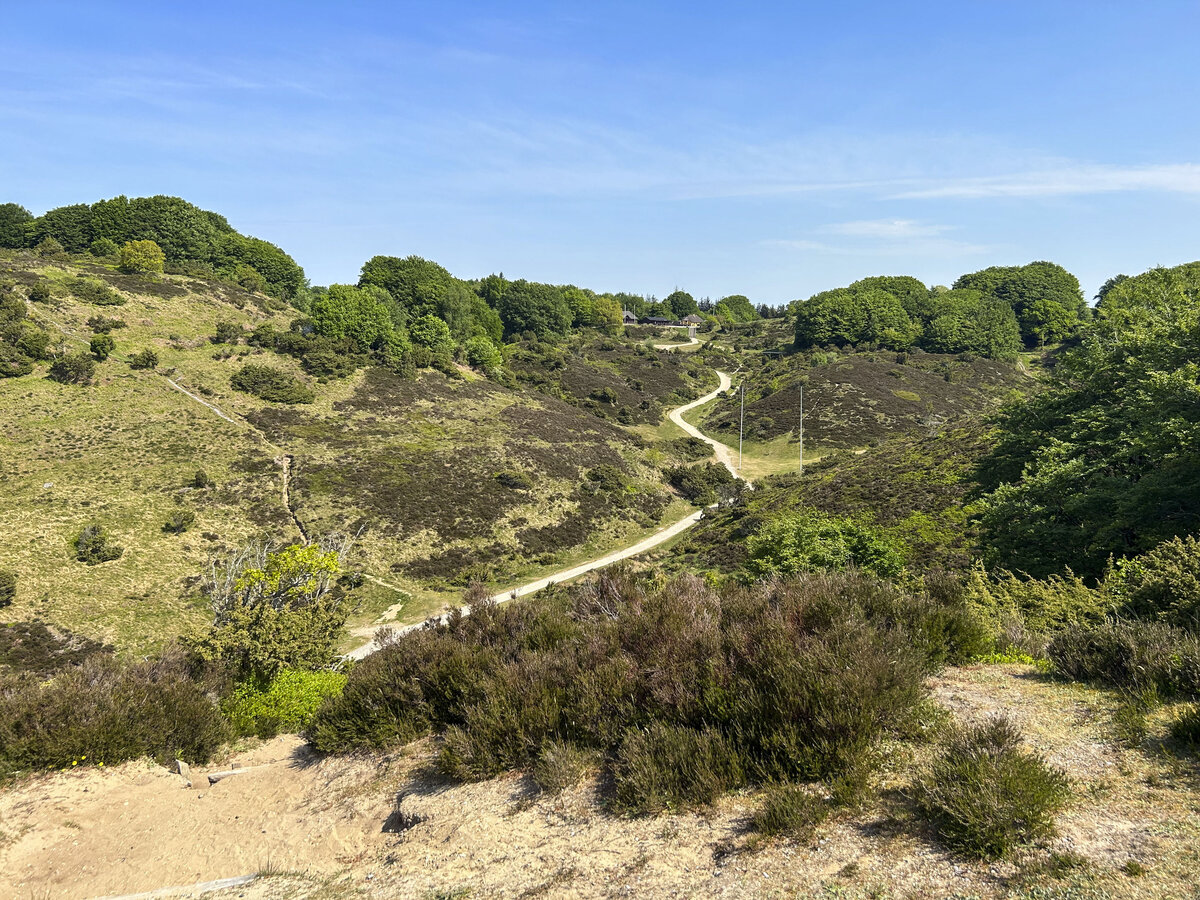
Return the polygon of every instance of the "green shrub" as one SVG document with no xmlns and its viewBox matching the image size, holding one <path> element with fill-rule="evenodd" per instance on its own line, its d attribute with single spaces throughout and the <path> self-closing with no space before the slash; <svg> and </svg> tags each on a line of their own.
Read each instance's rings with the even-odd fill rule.
<svg viewBox="0 0 1200 900">
<path fill-rule="evenodd" d="M 52 362 L 48 375 L 52 380 L 65 384 L 72 384 L 87 385 L 91 383 L 95 373 L 96 362 L 88 352 L 80 352 L 59 357 Z"/>
<path fill-rule="evenodd" d="M 266 401 L 291 404 L 311 403 L 315 397 L 314 393 L 296 378 L 281 370 L 269 366 L 254 364 L 248 364 L 232 376 L 231 383 L 235 389 L 249 393 Z"/>
<path fill-rule="evenodd" d="M 508 488 L 516 490 L 527 490 L 533 488 L 533 479 L 527 474 L 519 471 L 505 470 L 495 474 L 496 481 Z"/>
<path fill-rule="evenodd" d="M 619 751 L 615 775 L 615 796 L 617 807 L 633 813 L 652 814 L 667 809 L 679 809 L 711 803 L 725 793 L 746 783 L 746 773 L 736 746 L 720 732 L 709 729 L 692 729 L 655 722 L 645 729 L 630 729 Z"/>
<path fill-rule="evenodd" d="M 177 757 L 193 763 L 206 763 L 228 735 L 227 726 L 213 702 L 208 699 L 205 685 L 195 681 L 180 660 L 169 659 L 125 665 L 107 656 L 94 656 L 77 668 L 65 668 L 46 685 L 31 677 L 6 677 L 0 687 L 0 778 L 24 771 L 69 768 L 79 765 L 109 765 L 149 754 L 163 764 Z"/>
<path fill-rule="evenodd" d="M 968 577 L 967 590 L 969 603 L 1000 637 L 1000 651 L 1013 649 L 1038 657 L 1044 653 L 1045 645 L 1052 635 L 1069 626 L 1099 624 L 1114 612 L 1115 604 L 1107 592 L 1091 588 L 1071 572 L 1064 576 L 1053 575 L 1044 579 L 1022 578 L 1003 570 L 988 573 L 977 563 Z"/>
<path fill-rule="evenodd" d="M 530 773 L 533 781 L 543 793 L 557 794 L 578 784 L 588 772 L 597 762 L 595 753 L 584 750 L 566 742 L 551 740 L 542 746 L 540 754 Z"/>
<path fill-rule="evenodd" d="M 49 282 L 43 280 L 37 282 L 29 288 L 28 298 L 31 302 L 42 303 L 46 303 L 50 301 L 52 297 L 51 288 Z"/>
<path fill-rule="evenodd" d="M 97 315 L 89 318 L 86 324 L 95 334 L 107 334 L 114 330 L 127 327 L 125 322 L 119 318 Z"/>
<path fill-rule="evenodd" d="M 918 805 L 948 845 L 968 854 L 988 858 L 1005 856 L 1016 847 L 1050 837 L 1055 833 L 1054 818 L 1069 798 L 1069 781 L 1063 772 L 1047 764 L 1041 756 L 1021 749 L 1021 731 L 1008 719 L 1000 716 L 980 725 L 955 728 L 949 735 L 936 758 L 914 784 L 914 795 Z"/>
<path fill-rule="evenodd" d="M 1123 688 L 1143 690 L 1153 689 L 1161 696 L 1200 697 L 1200 637 L 1159 623 L 1115 622 L 1092 626 L 1072 626 L 1057 634 L 1047 647 L 1047 655 L 1058 673 L 1075 680 L 1100 682 Z"/>
<path fill-rule="evenodd" d="M 267 738 L 279 733 L 297 733 L 306 728 L 315 712 L 326 699 L 339 696 L 346 682 L 346 675 L 341 672 L 286 670 L 279 673 L 263 689 L 252 683 L 245 683 L 237 687 L 231 696 L 222 705 L 235 733 Z"/>
<path fill-rule="evenodd" d="M 260 546 L 247 547 L 225 560 L 215 560 L 203 585 L 213 609 L 214 621 L 207 634 L 191 642 L 192 650 L 204 660 L 224 664 L 239 681 L 268 680 L 288 669 L 323 670 L 337 661 L 337 647 L 348 612 L 346 598 L 336 586 L 341 551 L 314 543 L 306 545 L 294 545 L 277 550 Z"/>
<path fill-rule="evenodd" d="M 705 506 L 716 502 L 718 498 L 718 491 L 722 486 L 734 484 L 734 477 L 724 465 L 713 463 L 703 463 L 696 465 L 684 465 L 666 468 L 663 472 L 665 479 L 693 504 Z"/>
<path fill-rule="evenodd" d="M 118 559 L 123 555 L 124 548 L 113 543 L 106 530 L 99 523 L 90 523 L 80 530 L 72 542 L 78 560 L 89 565 L 95 565 Z"/>
<path fill-rule="evenodd" d="M 490 339 L 481 335 L 467 339 L 464 345 L 464 350 L 468 364 L 488 374 L 496 372 L 501 366 L 503 362 L 503 357 L 500 351 Z"/>
<path fill-rule="evenodd" d="M 85 302 L 101 306 L 111 306 L 122 305 L 127 301 L 124 297 L 102 282 L 82 275 L 72 280 L 67 286 L 72 294 Z"/>
<path fill-rule="evenodd" d="M 129 273 L 160 273 L 164 272 L 165 256 L 164 252 L 154 240 L 135 240 L 125 242 L 120 248 L 119 253 L 121 270 Z"/>
<path fill-rule="evenodd" d="M 1121 561 L 1106 578 L 1105 585 L 1114 595 L 1124 601 L 1126 612 L 1135 617 L 1154 619 L 1195 632 L 1200 632 L 1200 539 L 1190 535 L 1183 538 L 1177 537 L 1161 544 L 1142 556 Z"/>
<path fill-rule="evenodd" d="M 1115 739 L 1135 749 L 1142 744 L 1148 733 L 1148 716 L 1161 702 L 1154 687 L 1146 689 L 1125 691 L 1121 702 L 1112 715 L 1112 727 Z"/>
<path fill-rule="evenodd" d="M 176 534 L 181 534 L 187 531 L 194 525 L 196 517 L 194 512 L 187 510 L 176 510 L 171 513 L 168 518 L 163 527 L 164 532 Z"/>
<path fill-rule="evenodd" d="M 240 324 L 226 321 L 218 321 L 215 326 L 215 332 L 212 338 L 213 343 L 224 344 L 238 344 L 245 335 L 245 331 Z"/>
<path fill-rule="evenodd" d="M 0 570 L 0 609 L 10 605 L 16 597 L 17 577 L 16 573 L 9 570 Z"/>
<path fill-rule="evenodd" d="M 0 377 L 20 377 L 30 374 L 34 368 L 34 361 L 25 354 L 14 347 L 4 343 L 0 343 Z"/>
<path fill-rule="evenodd" d="M 761 804 L 754 814 L 752 820 L 752 828 L 764 836 L 786 835 L 801 840 L 809 838 L 821 822 L 829 815 L 830 807 L 824 799 L 802 785 L 786 783 L 768 786 Z"/>
<path fill-rule="evenodd" d="M 158 357 L 156 352 L 151 349 L 147 348 L 129 357 L 128 363 L 131 369 L 140 370 L 151 370 L 156 368 L 158 364 Z"/>
<path fill-rule="evenodd" d="M 112 240 L 106 237 L 102 237 L 92 241 L 89 251 L 92 256 L 100 258 L 115 256 L 119 251 L 118 245 Z"/>
<path fill-rule="evenodd" d="M 108 333 L 94 335 L 90 340 L 90 350 L 93 357 L 99 362 L 106 360 L 115 347 L 115 341 Z"/>
<path fill-rule="evenodd" d="M 747 541 L 749 571 L 759 577 L 771 577 L 826 570 L 859 569 L 885 578 L 896 577 L 903 569 L 903 550 L 880 532 L 852 518 L 826 515 L 809 510 L 771 520 Z"/>
<path fill-rule="evenodd" d="M 34 250 L 37 255 L 44 258 L 57 258 L 65 255 L 65 250 L 62 244 L 58 240 L 51 236 L 47 236 L 34 246 Z"/>
<path fill-rule="evenodd" d="M 197 488 L 201 489 L 215 486 L 215 482 L 204 469 L 197 469 L 191 481 L 191 486 Z"/>
<path fill-rule="evenodd" d="M 1192 749 L 1200 749 L 1200 704 L 1191 704 L 1178 714 L 1172 723 L 1170 731 L 1171 737 L 1176 741 Z"/>
</svg>

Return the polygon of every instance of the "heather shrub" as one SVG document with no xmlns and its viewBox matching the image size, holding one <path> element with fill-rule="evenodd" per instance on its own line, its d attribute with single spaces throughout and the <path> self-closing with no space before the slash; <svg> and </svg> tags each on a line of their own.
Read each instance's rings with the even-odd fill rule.
<svg viewBox="0 0 1200 900">
<path fill-rule="evenodd" d="M 1102 682 L 1116 687 L 1155 691 L 1161 696 L 1200 697 L 1200 637 L 1160 623 L 1130 622 L 1110 622 L 1093 626 L 1072 626 L 1058 633 L 1047 646 L 1047 655 L 1057 672 L 1074 680 Z"/>
<path fill-rule="evenodd" d="M 28 770 L 65 768 L 77 765 L 112 764 L 150 754 L 163 764 L 176 757 L 192 762 L 206 762 L 227 736 L 227 725 L 206 693 L 205 686 L 192 678 L 184 663 L 174 658 L 124 665 L 110 657 L 94 656 L 77 668 L 62 669 L 51 681 L 43 684 L 33 677 L 11 677 L 0 680 L 0 778 Z"/>
<path fill-rule="evenodd" d="M 752 819 L 752 829 L 765 836 L 785 835 L 800 840 L 809 838 L 820 823 L 829 815 L 830 806 L 822 797 L 801 785 L 786 783 L 768 786 L 761 802 Z"/>
<path fill-rule="evenodd" d="M 1009 719 L 1000 716 L 980 725 L 955 728 L 945 740 L 938 756 L 920 776 L 913 787 L 916 802 L 947 844 L 969 855 L 992 858 L 1005 856 L 1017 847 L 1050 837 L 1055 833 L 1054 818 L 1069 798 L 1069 783 L 1064 773 L 1046 763 L 1041 756 L 1023 749 L 1020 731 Z"/>
<path fill-rule="evenodd" d="M 542 746 L 540 754 L 530 773 L 534 782 L 543 793 L 557 794 L 578 784 L 596 763 L 596 754 L 581 749 L 569 743 L 556 740 L 550 740 Z"/>
<path fill-rule="evenodd" d="M 113 648 L 82 635 L 71 632 L 59 626 L 49 627 L 44 623 L 36 620 L 0 624 L 0 667 L 18 673 L 29 673 L 46 677 L 65 667 L 78 666 L 94 655 L 111 653 Z"/>
<path fill-rule="evenodd" d="M 11 605 L 16 595 L 17 581 L 17 577 L 16 573 L 9 570 L 0 570 L 0 608 Z"/>
<path fill-rule="evenodd" d="M 346 682 L 346 674 L 333 671 L 284 670 L 264 685 L 251 682 L 240 684 L 222 705 L 232 728 L 238 734 L 268 738 L 280 733 L 292 733 L 302 731 L 309 723 L 314 713 L 326 699 L 340 694 Z"/>
<path fill-rule="evenodd" d="M 617 755 L 615 778 L 615 796 L 617 807 L 632 813 L 651 814 L 666 810 L 711 803 L 723 794 L 746 783 L 745 771 L 736 745 L 720 731 L 705 728 L 695 729 L 656 722 L 643 729 L 630 729 Z"/>
<path fill-rule="evenodd" d="M 101 315 L 89 317 L 86 323 L 89 328 L 93 330 L 96 334 L 107 334 L 114 330 L 127 327 L 125 322 L 121 319 L 114 317 L 109 317 Z"/>
<path fill-rule="evenodd" d="M 445 735 L 437 764 L 446 776 L 475 780 L 511 770 L 548 771 L 570 755 L 565 746 L 601 759 L 621 809 L 644 812 L 708 802 L 720 793 L 752 784 L 801 779 L 862 783 L 881 735 L 906 730 L 926 694 L 922 679 L 953 651 L 931 647 L 929 635 L 955 632 L 940 621 L 940 602 L 858 574 L 824 574 L 747 586 L 731 584 L 720 594 L 699 578 L 681 577 L 658 587 L 618 566 L 582 585 L 545 594 L 535 603 L 476 603 L 469 616 L 456 615 L 390 641 L 354 668 L 341 695 L 321 706 L 306 732 L 313 745 L 327 753 L 400 746 L 431 730 Z"/>
</svg>

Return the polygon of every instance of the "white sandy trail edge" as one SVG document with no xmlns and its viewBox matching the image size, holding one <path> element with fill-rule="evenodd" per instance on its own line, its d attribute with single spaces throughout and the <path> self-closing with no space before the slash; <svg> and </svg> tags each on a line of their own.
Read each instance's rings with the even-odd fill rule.
<svg viewBox="0 0 1200 900">
<path fill-rule="evenodd" d="M 514 588 L 496 592 L 495 598 L 498 603 L 539 592 L 554 584 L 572 580 L 590 572 L 641 554 L 670 540 L 700 521 L 705 510 L 699 510 L 631 546 Z M 700 431 L 683 420 L 683 414 L 712 400 L 730 388 L 732 380 L 727 373 L 718 371 L 719 385 L 715 390 L 696 400 L 672 410 L 668 417 L 687 433 L 704 441 L 712 447 L 716 458 L 736 476 L 731 450 L 725 445 L 706 436 Z M 376 650 L 375 635 L 387 628 L 398 634 L 404 634 L 422 627 L 425 622 L 405 626 L 379 625 L 354 631 L 361 636 L 370 637 L 365 643 L 345 654 L 346 658 L 361 660 Z M 432 621 L 445 621 L 449 614 L 433 617 Z M 460 608 L 463 614 L 469 613 L 469 607 L 465 606 Z"/>
</svg>

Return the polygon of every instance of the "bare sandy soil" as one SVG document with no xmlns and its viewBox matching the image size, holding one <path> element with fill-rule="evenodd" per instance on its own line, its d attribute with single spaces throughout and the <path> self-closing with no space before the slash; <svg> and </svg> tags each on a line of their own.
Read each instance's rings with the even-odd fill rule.
<svg viewBox="0 0 1200 900">
<path fill-rule="evenodd" d="M 386 758 L 310 760 L 294 737 L 276 739 L 215 766 L 243 765 L 249 770 L 210 787 L 198 773 L 193 789 L 184 790 L 180 777 L 150 764 L 40 776 L 0 793 L 0 896 L 43 898 L 107 896 L 258 873 L 256 881 L 205 894 L 212 898 L 400 898 L 667 897 L 1025 898 L 1029 900 L 1158 897 L 1195 898 L 1200 876 L 1200 766 L 1194 758 L 1174 759 L 1156 739 L 1162 720 L 1139 750 L 1120 747 L 1111 738 L 1112 694 L 1049 680 L 1024 665 L 954 669 L 931 682 L 936 700 L 961 718 L 975 719 L 1006 710 L 1022 725 L 1031 746 L 1071 773 L 1075 799 L 1060 819 L 1060 838 L 1010 861 L 984 864 L 945 851 L 910 809 L 903 792 L 926 748 L 889 745 L 877 800 L 825 823 L 811 840 L 758 843 L 745 829 L 756 798 L 738 794 L 700 812 L 643 819 L 617 818 L 604 811 L 604 785 L 593 779 L 557 797 L 538 795 L 523 775 L 474 784 L 444 784 L 429 775 L 433 739 Z M 155 896 L 199 896 L 198 892 L 175 891 Z"/>
</svg>

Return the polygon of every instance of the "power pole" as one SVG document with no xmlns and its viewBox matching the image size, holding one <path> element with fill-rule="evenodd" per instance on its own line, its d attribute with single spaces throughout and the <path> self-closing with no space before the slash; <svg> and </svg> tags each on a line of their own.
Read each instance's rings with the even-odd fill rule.
<svg viewBox="0 0 1200 900">
<path fill-rule="evenodd" d="M 740 386 L 741 400 L 741 405 L 739 429 L 739 455 L 738 472 L 739 476 L 742 469 L 742 452 L 744 425 L 744 380 Z"/>
<path fill-rule="evenodd" d="M 799 387 L 800 399 L 799 444 L 800 454 L 800 460 L 799 473 L 801 477 L 803 476 L 804 458 L 804 419 L 803 384 Z"/>
</svg>

